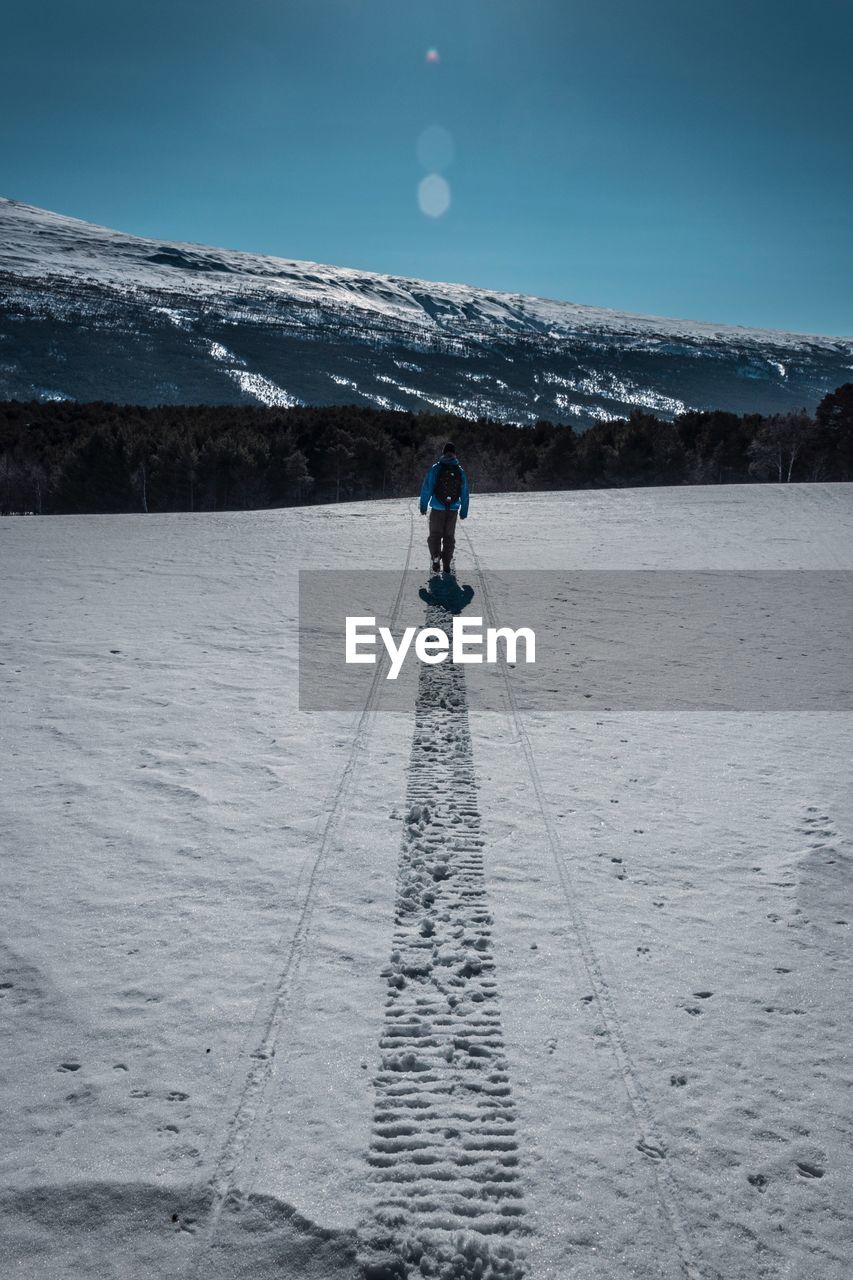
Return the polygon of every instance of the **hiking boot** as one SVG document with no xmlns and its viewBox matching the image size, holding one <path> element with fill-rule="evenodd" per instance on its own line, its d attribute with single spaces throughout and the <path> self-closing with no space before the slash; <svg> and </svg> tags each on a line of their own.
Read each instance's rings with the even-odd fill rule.
<svg viewBox="0 0 853 1280">
<path fill-rule="evenodd" d="M 432 560 L 431 567 L 433 572 L 438 573 L 441 567 L 441 563 L 439 558 L 435 558 Z"/>
</svg>

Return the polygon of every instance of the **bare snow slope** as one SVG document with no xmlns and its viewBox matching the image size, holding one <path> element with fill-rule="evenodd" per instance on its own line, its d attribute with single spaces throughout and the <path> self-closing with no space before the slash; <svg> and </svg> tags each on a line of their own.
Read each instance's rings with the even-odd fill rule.
<svg viewBox="0 0 853 1280">
<path fill-rule="evenodd" d="M 741 412 L 813 407 L 826 392 L 851 379 L 853 340 L 637 316 L 555 301 L 132 236 L 0 198 L 0 398 L 63 397 L 142 403 L 357 403 L 388 408 L 451 410 L 472 417 L 490 415 L 520 422 L 546 418 L 583 425 L 643 408 L 667 418 L 688 407 L 713 407 Z"/>
<path fill-rule="evenodd" d="M 519 1251 L 533 1277 L 592 1280 L 692 1276 L 843 1280 L 852 1223 L 849 996 L 853 825 L 848 714 L 470 713 L 472 773 L 440 812 L 479 820 L 482 892 L 458 928 L 481 1001 L 481 1048 L 450 1045 L 447 1065 L 418 1078 L 417 1053 L 388 1072 L 400 950 L 412 945 L 399 900 L 438 829 L 408 809 L 407 787 L 429 785 L 429 766 L 412 761 L 413 718 L 382 713 L 380 696 L 360 716 L 299 713 L 296 698 L 296 568 L 350 566 L 366 559 L 388 570 L 425 564 L 424 526 L 403 501 L 250 514 L 31 518 L 0 521 L 2 948 L 4 1250 L 21 1277 L 356 1276 L 360 1233 L 388 1192 L 376 1188 L 377 1161 L 404 1181 L 403 1220 L 429 1214 L 429 1186 L 411 1178 L 439 1141 L 437 1197 L 450 1224 L 472 1204 L 467 1174 L 487 1147 L 524 1198 Z M 482 592 L 491 568 L 852 568 L 853 491 L 846 485 L 620 491 L 475 498 L 458 554 L 459 570 Z M 475 1053 L 502 1055 L 489 1106 L 512 1105 L 512 1135 L 471 1139 L 464 1113 L 434 1134 L 422 1091 L 480 1081 Z M 413 1123 L 389 1118 L 400 1098 L 413 1099 Z M 452 1274 L 477 1275 L 471 1251 Z"/>
</svg>

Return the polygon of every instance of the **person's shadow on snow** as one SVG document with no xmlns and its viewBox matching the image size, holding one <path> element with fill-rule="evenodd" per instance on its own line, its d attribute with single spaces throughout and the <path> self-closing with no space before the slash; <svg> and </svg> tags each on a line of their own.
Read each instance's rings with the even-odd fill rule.
<svg viewBox="0 0 853 1280">
<path fill-rule="evenodd" d="M 426 604 L 442 608 L 452 615 L 456 615 L 469 605 L 475 594 L 474 590 L 470 585 L 460 586 L 453 574 L 441 575 L 437 574 L 430 578 L 428 585 L 419 590 L 419 596 Z"/>
</svg>

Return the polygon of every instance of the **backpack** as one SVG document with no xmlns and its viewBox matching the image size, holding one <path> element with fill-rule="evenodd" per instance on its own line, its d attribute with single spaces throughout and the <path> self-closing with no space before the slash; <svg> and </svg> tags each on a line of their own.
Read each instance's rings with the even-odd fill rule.
<svg viewBox="0 0 853 1280">
<path fill-rule="evenodd" d="M 452 506 L 460 499 L 462 487 L 462 475 L 460 466 L 456 463 L 452 464 L 439 462 L 435 483 L 433 487 L 433 496 L 447 507 Z"/>
</svg>

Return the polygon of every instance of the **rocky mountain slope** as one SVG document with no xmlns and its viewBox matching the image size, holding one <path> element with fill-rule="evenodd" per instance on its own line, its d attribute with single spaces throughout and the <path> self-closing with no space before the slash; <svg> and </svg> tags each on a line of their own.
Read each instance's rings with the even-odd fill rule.
<svg viewBox="0 0 853 1280">
<path fill-rule="evenodd" d="M 690 406 L 768 412 L 815 406 L 826 392 L 851 379 L 853 340 L 636 316 L 562 302 L 132 236 L 0 198 L 0 398 L 66 398 L 134 403 L 352 403 L 407 410 L 436 409 L 527 422 L 542 418 L 583 426 L 641 408 L 669 418 Z"/>
</svg>

